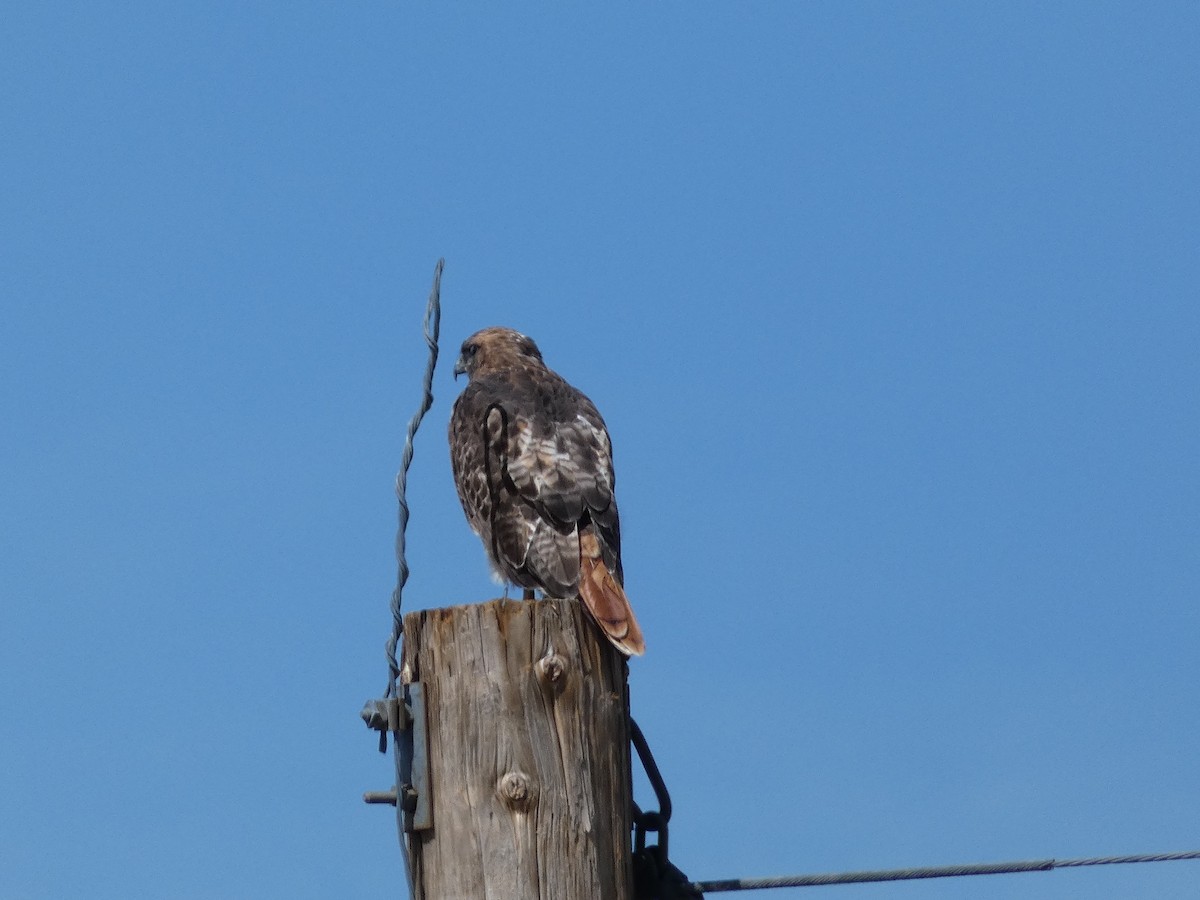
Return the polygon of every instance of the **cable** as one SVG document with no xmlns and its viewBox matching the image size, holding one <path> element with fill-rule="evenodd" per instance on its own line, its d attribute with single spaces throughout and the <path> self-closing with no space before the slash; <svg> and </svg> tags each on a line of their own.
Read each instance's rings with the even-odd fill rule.
<svg viewBox="0 0 1200 900">
<path fill-rule="evenodd" d="M 389 674 L 385 697 L 400 700 L 399 689 L 400 668 L 397 659 L 397 648 L 403 635 L 402 592 L 410 573 L 406 560 L 406 532 L 409 516 L 406 494 L 407 473 L 412 461 L 415 434 L 424 416 L 433 404 L 432 383 L 438 355 L 438 340 L 440 324 L 440 281 L 444 266 L 444 259 L 438 259 L 423 324 L 423 331 L 429 354 L 424 376 L 421 406 L 409 421 L 401 465 L 395 480 L 395 491 L 398 504 L 398 526 L 395 544 L 397 568 L 397 582 L 391 598 L 392 630 L 386 645 L 386 652 Z M 411 894 L 413 890 L 413 876 L 410 851 L 404 825 L 404 803 L 396 802 L 398 837 L 404 862 L 406 878 Z M 404 781 L 404 742 L 397 731 L 393 736 L 393 754 L 397 793 Z M 379 749 L 383 750 L 387 732 L 381 730 Z"/>
<path fill-rule="evenodd" d="M 900 869 L 790 876 L 775 878 L 722 880 L 695 882 L 692 887 L 704 893 L 711 893 L 791 887 L 802 887 L 924 879 L 977 875 L 989 875 L 1051 870 L 1062 868 L 1200 859 L 1200 850 L 1174 853 L 1134 855 L 1056 860 L 1052 859 Z"/>
<path fill-rule="evenodd" d="M 435 268 L 434 279 L 423 323 L 424 336 L 429 352 L 423 383 L 422 404 L 409 422 L 401 464 L 395 480 L 395 491 L 398 503 L 398 526 L 395 544 L 395 553 L 397 564 L 397 583 L 392 595 L 391 604 L 393 627 L 386 649 L 389 672 L 389 683 L 384 697 L 396 697 L 399 672 L 396 651 L 403 632 L 401 605 L 402 592 L 409 575 L 409 568 L 406 561 L 406 530 L 409 517 L 409 510 L 406 499 L 406 485 L 407 473 L 413 458 L 415 434 L 424 416 L 433 404 L 432 382 L 438 356 L 438 340 L 440 325 L 440 283 L 445 261 L 440 258 Z"/>
</svg>

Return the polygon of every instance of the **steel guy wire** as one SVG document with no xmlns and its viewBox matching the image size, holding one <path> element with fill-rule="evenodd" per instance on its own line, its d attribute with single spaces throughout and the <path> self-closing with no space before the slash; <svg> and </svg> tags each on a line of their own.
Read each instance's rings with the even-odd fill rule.
<svg viewBox="0 0 1200 900">
<path fill-rule="evenodd" d="M 984 875 L 1007 874 L 1079 867 L 1200 859 L 1200 850 L 1171 853 L 1064 859 L 1050 859 L 919 868 L 802 875 L 773 878 L 720 880 L 693 882 L 692 887 L 704 893 L 711 893 L 793 887 L 804 887 Z"/>
</svg>

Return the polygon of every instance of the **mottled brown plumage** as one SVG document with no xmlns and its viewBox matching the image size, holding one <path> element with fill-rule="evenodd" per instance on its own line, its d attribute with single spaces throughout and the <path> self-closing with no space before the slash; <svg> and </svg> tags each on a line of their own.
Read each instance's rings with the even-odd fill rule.
<svg viewBox="0 0 1200 900">
<path fill-rule="evenodd" d="M 580 596 L 610 641 L 626 654 L 642 655 L 645 642 L 623 589 L 618 511 L 615 500 L 611 445 L 605 423 L 591 401 L 545 365 L 533 340 L 511 329 L 494 327 L 477 332 L 465 341 L 454 374 L 467 373 L 470 382 L 455 403 L 450 422 L 451 460 L 458 493 L 471 528 L 481 537 L 493 569 L 502 580 L 558 598 Z"/>
</svg>

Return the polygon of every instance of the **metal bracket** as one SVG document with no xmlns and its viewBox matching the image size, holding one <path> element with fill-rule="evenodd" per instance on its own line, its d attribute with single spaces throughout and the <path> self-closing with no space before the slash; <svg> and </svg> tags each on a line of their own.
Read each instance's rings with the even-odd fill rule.
<svg viewBox="0 0 1200 900">
<path fill-rule="evenodd" d="M 404 701 L 394 697 L 368 701 L 360 714 L 368 727 L 380 732 L 380 752 L 386 752 L 388 732 L 392 733 L 397 760 L 398 787 L 390 791 L 364 793 L 364 801 L 373 804 L 398 805 L 403 815 L 404 830 L 409 833 L 433 828 L 429 777 L 425 693 L 423 683 L 413 682 L 403 687 Z"/>
<path fill-rule="evenodd" d="M 643 812 L 637 804 L 631 801 L 634 831 L 634 846 L 633 861 L 635 888 L 634 896 L 640 900 L 700 900 L 703 896 L 668 858 L 668 827 L 672 812 L 671 800 L 662 776 L 644 735 L 635 721 L 629 717 L 631 742 L 655 793 L 660 809 Z M 657 835 L 657 844 L 647 844 L 647 835 L 652 832 Z"/>
<path fill-rule="evenodd" d="M 404 689 L 408 698 L 411 726 L 408 732 L 409 738 L 405 745 L 406 754 L 402 752 L 401 775 L 404 780 L 401 790 L 414 792 L 416 796 L 411 812 L 408 807 L 408 795 L 405 793 L 405 821 L 406 831 L 421 831 L 433 828 L 433 817 L 430 778 L 425 693 L 422 682 L 412 682 Z M 407 770 L 403 761 L 407 758 Z"/>
</svg>

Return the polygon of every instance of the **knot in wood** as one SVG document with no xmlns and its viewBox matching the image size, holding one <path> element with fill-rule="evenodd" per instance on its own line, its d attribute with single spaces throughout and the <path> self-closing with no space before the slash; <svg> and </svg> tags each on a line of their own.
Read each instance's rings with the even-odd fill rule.
<svg viewBox="0 0 1200 900">
<path fill-rule="evenodd" d="M 522 772 L 512 771 L 502 776 L 498 785 L 498 791 L 500 795 L 509 806 L 519 809 L 527 808 L 531 802 L 532 786 L 529 776 Z"/>
<path fill-rule="evenodd" d="M 551 688 L 556 692 L 561 692 L 566 683 L 567 660 L 559 654 L 551 653 L 539 660 L 535 667 L 537 675 L 543 685 Z"/>
</svg>

